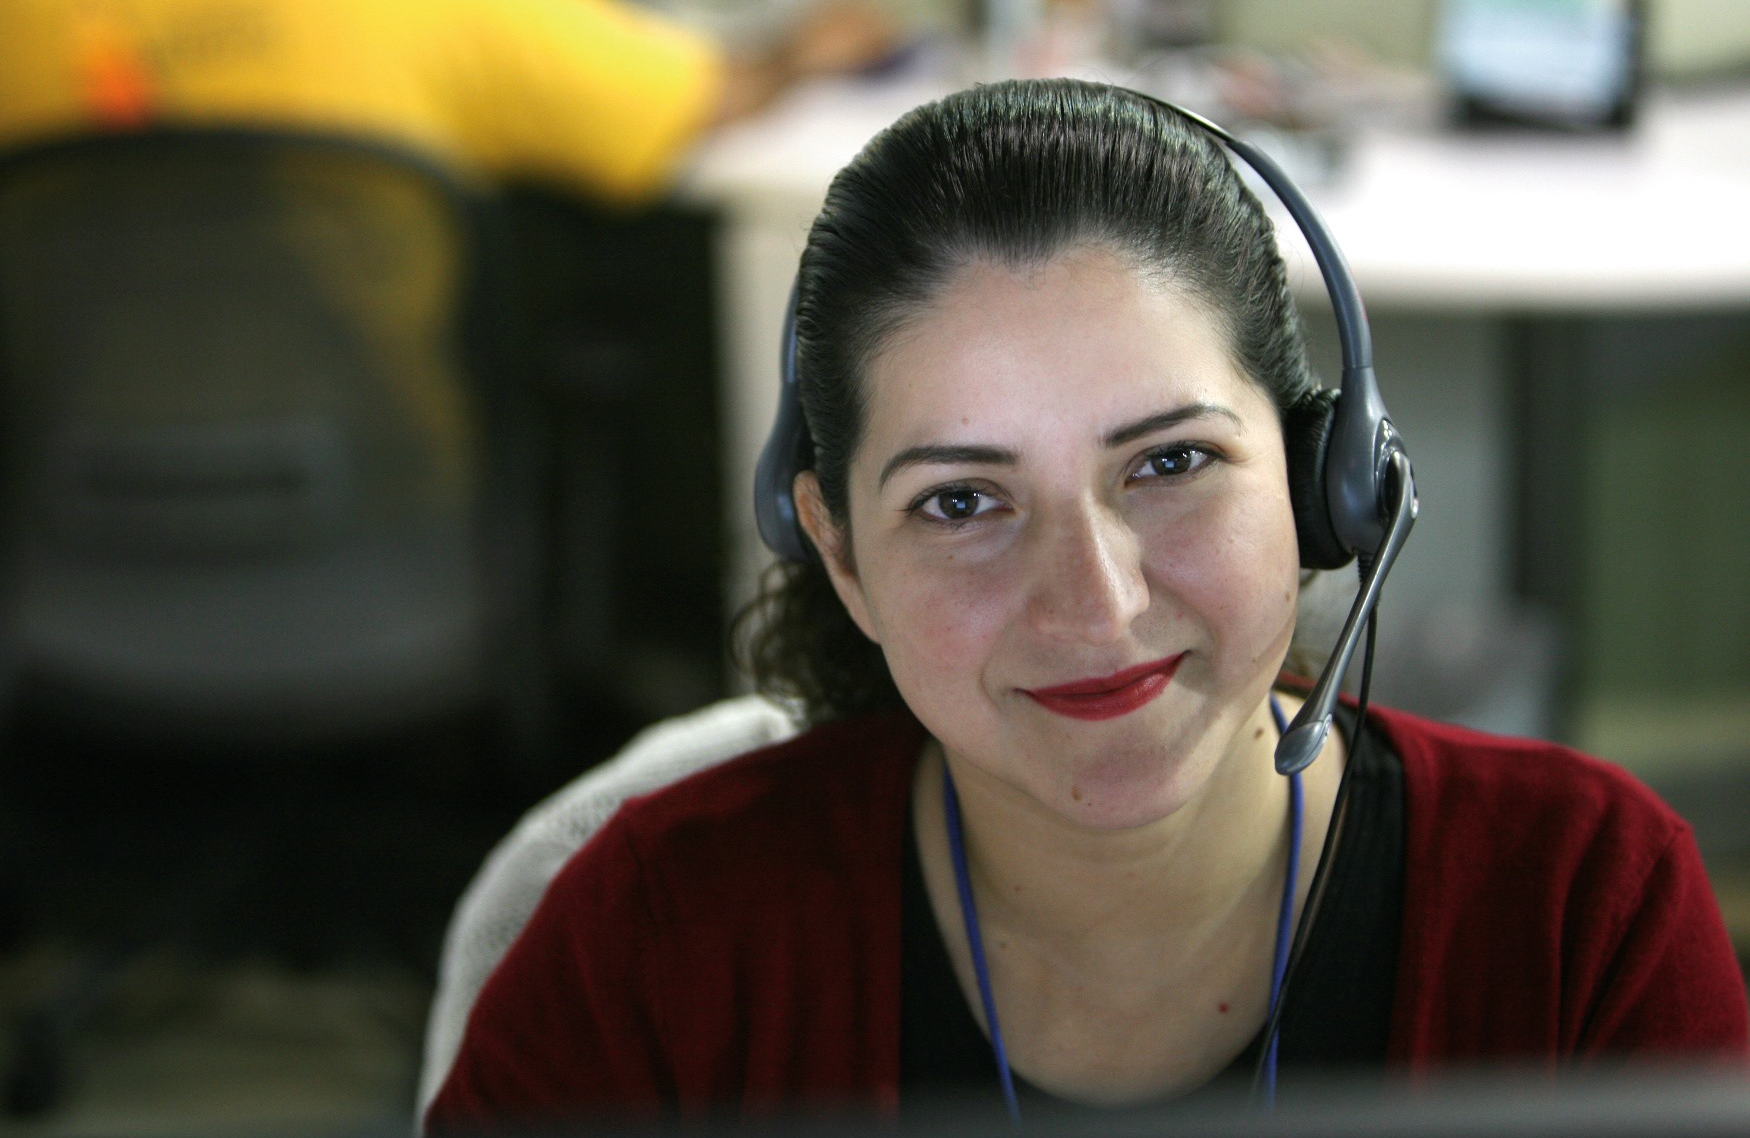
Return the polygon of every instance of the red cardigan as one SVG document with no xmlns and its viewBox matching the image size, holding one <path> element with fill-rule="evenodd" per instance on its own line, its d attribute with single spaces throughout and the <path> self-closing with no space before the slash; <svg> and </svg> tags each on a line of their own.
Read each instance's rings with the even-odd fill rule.
<svg viewBox="0 0 1750 1138">
<path fill-rule="evenodd" d="M 924 735 L 908 715 L 835 724 L 727 763 L 627 805 L 558 874 L 536 913 L 480 995 L 453 1071 L 426 1116 L 429 1128 L 463 1130 L 604 1112 L 698 1113 L 715 1104 L 753 1115 L 801 1105 L 894 1108 L 899 1076 L 901 858 L 913 765 Z M 1589 1056 L 1743 1056 L 1749 1047 L 1745 987 L 1688 826 L 1643 787 L 1618 769 L 1550 744 L 1495 738 L 1377 708 L 1374 714 L 1403 762 L 1406 803 L 1404 920 L 1389 1052 L 1393 1066 L 1416 1077 L 1444 1066 L 1499 1062 L 1546 1067 Z"/>
</svg>

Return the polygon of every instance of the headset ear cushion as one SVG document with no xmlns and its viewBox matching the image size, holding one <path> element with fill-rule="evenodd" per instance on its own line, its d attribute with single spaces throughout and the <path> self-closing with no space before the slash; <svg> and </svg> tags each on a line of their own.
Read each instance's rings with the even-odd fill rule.
<svg viewBox="0 0 1750 1138">
<path fill-rule="evenodd" d="M 1301 566 L 1307 569 L 1335 569 L 1350 563 L 1353 556 L 1337 536 L 1330 514 L 1326 478 L 1327 452 L 1334 422 L 1338 391 L 1330 389 L 1314 389 L 1287 409 L 1283 423 L 1289 489 L 1298 538 Z"/>
</svg>

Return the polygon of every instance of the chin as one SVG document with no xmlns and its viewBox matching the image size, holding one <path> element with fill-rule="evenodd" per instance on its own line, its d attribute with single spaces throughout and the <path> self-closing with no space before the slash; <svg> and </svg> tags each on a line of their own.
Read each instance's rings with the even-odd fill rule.
<svg viewBox="0 0 1750 1138">
<path fill-rule="evenodd" d="M 1079 767 L 1070 784 L 1056 787 L 1052 798 L 1057 813 L 1078 825 L 1097 830 L 1125 830 L 1150 825 L 1176 813 L 1207 783 L 1209 771 L 1203 765 L 1183 758 L 1171 759 L 1155 750 L 1151 753 L 1109 754 Z"/>
</svg>

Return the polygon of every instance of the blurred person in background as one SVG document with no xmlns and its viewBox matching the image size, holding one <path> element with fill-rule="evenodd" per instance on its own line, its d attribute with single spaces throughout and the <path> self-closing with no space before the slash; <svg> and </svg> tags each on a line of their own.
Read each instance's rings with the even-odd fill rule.
<svg viewBox="0 0 1750 1138">
<path fill-rule="evenodd" d="M 493 177 L 558 184 L 604 202 L 634 202 L 659 192 L 689 145 L 710 128 L 757 111 L 798 80 L 857 70 L 892 50 L 895 28 L 873 9 L 840 1 L 808 8 L 764 49 L 736 51 L 674 22 L 612 0 L 12 0 L 0 5 L 0 150 L 92 130 L 129 130 L 158 125 L 309 129 L 406 144 Z"/>
</svg>

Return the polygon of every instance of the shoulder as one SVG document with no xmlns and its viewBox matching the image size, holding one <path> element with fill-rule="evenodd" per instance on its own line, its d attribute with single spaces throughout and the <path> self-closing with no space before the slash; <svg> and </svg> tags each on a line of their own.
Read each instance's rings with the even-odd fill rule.
<svg viewBox="0 0 1750 1138">
<path fill-rule="evenodd" d="M 888 861 L 898 866 L 913 763 L 925 737 L 922 728 L 906 713 L 836 722 L 742 755 L 625 802 L 601 830 L 562 869 L 552 888 L 557 895 L 588 888 L 583 881 L 617 877 L 638 890 L 649 917 L 661 923 L 744 917 L 753 909 L 878 886 Z"/>
<path fill-rule="evenodd" d="M 593 195 L 628 203 L 650 198 L 666 184 L 679 157 L 708 125 L 724 81 L 724 54 L 711 36 L 638 4 L 598 0 L 451 0 L 460 10 L 443 22 L 433 72 L 444 81 L 445 105 L 467 108 L 450 117 L 461 150 L 494 174 L 555 179 Z"/>
<path fill-rule="evenodd" d="M 625 803 L 559 872 L 520 938 L 493 974 L 472 1013 L 461 1054 L 432 1116 L 451 1123 L 576 1116 L 580 1107 L 697 1109 L 735 1100 L 773 1103 L 808 1097 L 858 1100 L 896 1078 L 899 975 L 900 870 L 910 775 L 925 733 L 908 715 L 897 715 L 836 723 L 723 762 Z"/>
<path fill-rule="evenodd" d="M 639 845 L 656 842 L 672 845 L 733 841 L 753 826 L 767 844 L 775 831 L 814 834 L 886 815 L 903 806 L 913 763 L 925 737 L 922 728 L 908 714 L 895 714 L 857 718 L 825 725 L 700 771 L 661 789 L 627 800 L 618 819 Z"/>
<path fill-rule="evenodd" d="M 1539 741 L 1498 737 L 1385 710 L 1377 719 L 1402 760 L 1404 773 L 1405 916 L 1410 937 L 1428 951 L 1474 962 L 1516 960 L 1513 967 L 1528 977 L 1547 967 L 1550 990 L 1560 990 L 1558 976 L 1573 970 L 1578 956 L 1607 956 L 1629 927 L 1655 913 L 1674 895 L 1690 896 L 1715 925 L 1718 913 L 1699 899 L 1711 896 L 1689 826 L 1648 788 L 1618 767 L 1561 746 Z"/>
<path fill-rule="evenodd" d="M 1559 848 L 1580 849 L 1602 845 L 1614 854 L 1651 861 L 1688 828 L 1686 823 L 1650 789 L 1619 767 L 1566 747 L 1543 741 L 1492 735 L 1380 708 L 1375 719 L 1403 762 L 1408 833 L 1450 842 L 1487 836 L 1489 846 L 1506 854 L 1525 844 L 1535 845 L 1545 858 Z"/>
<path fill-rule="evenodd" d="M 1556 1057 L 1641 1053 L 1744 1053 L 1746 1025 L 1743 983 L 1689 826 L 1648 788 L 1612 764 L 1551 743 L 1493 736 L 1381 710 L 1376 721 L 1403 762 L 1405 822 L 1404 920 L 1394 1021 L 1394 1055 L 1420 1068 L 1455 1061 L 1546 1061 Z"/>
</svg>

